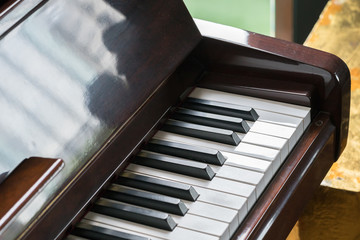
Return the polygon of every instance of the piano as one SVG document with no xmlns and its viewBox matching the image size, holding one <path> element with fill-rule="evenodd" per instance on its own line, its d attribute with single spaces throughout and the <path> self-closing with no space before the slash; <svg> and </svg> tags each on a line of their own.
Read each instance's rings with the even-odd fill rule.
<svg viewBox="0 0 360 240">
<path fill-rule="evenodd" d="M 0 192 L 0 239 L 285 239 L 330 167 L 338 158 L 346 146 L 349 122 L 350 76 L 347 66 L 336 56 L 289 42 L 237 29 L 228 40 L 201 34 L 182 1 L 49 0 L 29 0 L 25 1 L 7 1 L 0 9 L 0 125 L 1 129 Z M 201 20 L 198 25 L 203 32 Z"/>
</svg>

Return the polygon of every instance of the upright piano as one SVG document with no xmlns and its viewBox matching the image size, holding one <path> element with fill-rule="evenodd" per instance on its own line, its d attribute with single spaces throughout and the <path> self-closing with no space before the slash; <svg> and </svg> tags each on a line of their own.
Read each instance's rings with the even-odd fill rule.
<svg viewBox="0 0 360 240">
<path fill-rule="evenodd" d="M 126 1 L 122 0 L 13 0 L 1 5 L 0 22 L 0 147 L 0 239 L 285 239 L 330 167 L 339 157 L 346 145 L 349 124 L 350 74 L 345 64 L 336 56 L 289 42 L 241 30 L 234 31 L 229 40 L 202 35 L 181 0 Z"/>
</svg>

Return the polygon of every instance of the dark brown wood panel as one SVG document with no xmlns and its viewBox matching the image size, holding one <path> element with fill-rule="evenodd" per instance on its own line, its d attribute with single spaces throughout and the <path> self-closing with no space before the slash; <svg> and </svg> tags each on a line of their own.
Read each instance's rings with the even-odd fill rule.
<svg viewBox="0 0 360 240">
<path fill-rule="evenodd" d="M 23 206 L 27 204 L 41 188 L 43 188 L 48 181 L 65 165 L 61 159 L 53 159 L 33 157 L 26 159 L 11 172 L 0 185 L 0 230 L 21 210 Z"/>
<path fill-rule="evenodd" d="M 276 175 L 258 201 L 255 208 L 253 208 L 232 239 L 285 239 L 303 210 L 308 200 L 310 200 L 335 159 L 335 146 L 334 142 L 335 128 L 331 122 L 327 114 L 320 113 L 311 124 Z"/>
<path fill-rule="evenodd" d="M 1 84 L 0 89 L 4 103 L 1 110 L 14 109 L 13 121 L 8 117 L 0 120 L 2 126 L 8 126 L 2 130 L 3 140 L 0 148 L 8 150 L 7 161 L 12 163 L 20 159 L 14 156 L 39 156 L 45 152 L 51 157 L 64 158 L 66 174 L 54 192 L 62 193 L 55 201 L 51 201 L 53 196 L 49 196 L 48 202 L 67 201 L 59 210 L 58 218 L 67 214 L 62 220 L 47 222 L 43 226 L 53 226 L 46 229 L 50 237 L 33 237 L 37 239 L 52 239 L 62 230 L 98 189 L 141 141 L 185 88 L 193 78 L 173 84 L 173 90 L 163 90 L 158 104 L 152 104 L 153 110 L 144 110 L 144 106 L 166 82 L 202 38 L 181 0 L 173 1 L 161 0 L 157 1 L 75 0 L 71 1 L 51 0 L 37 8 L 14 28 L 10 29 L 0 40 L 0 52 L 2 64 L 0 71 Z M 78 181 L 93 164 L 95 166 L 88 179 L 80 181 L 83 186 L 76 185 L 71 192 L 67 187 Z M 109 151 L 102 160 L 97 160 L 105 151 Z M 119 134 L 125 134 L 120 137 L 121 142 L 115 140 Z M 109 155 L 113 151 L 120 151 L 118 155 Z M 18 4 L 12 11 L 24 5 Z M 90 183 L 89 190 L 83 187 Z M 34 31 L 33 26 L 41 26 Z M 135 121 L 133 116 L 141 116 Z M 79 190 L 87 193 L 79 195 Z M 75 211 L 63 211 L 70 208 Z M 115 141 L 115 146 L 108 147 Z M 74 207 L 67 208 L 75 202 Z M 73 201 L 78 197 L 80 201 Z"/>
<path fill-rule="evenodd" d="M 268 99 L 300 105 L 314 108 L 317 106 L 312 106 L 316 100 L 317 96 L 315 86 L 309 83 L 305 83 L 289 81 L 284 84 L 279 84 L 279 80 L 269 77 L 269 78 L 257 76 L 251 76 L 244 74 L 231 75 L 222 73 L 208 72 L 204 76 L 198 85 L 201 87 L 216 89 L 223 91 L 235 93 L 250 96 Z"/>
</svg>

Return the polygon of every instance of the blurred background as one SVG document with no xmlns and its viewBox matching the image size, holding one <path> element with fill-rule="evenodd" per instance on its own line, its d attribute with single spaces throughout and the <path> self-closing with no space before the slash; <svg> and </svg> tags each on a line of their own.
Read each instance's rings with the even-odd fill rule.
<svg viewBox="0 0 360 240">
<path fill-rule="evenodd" d="M 327 0 L 250 0 L 184 0 L 185 3 L 193 17 L 239 28 L 255 32 L 296 42 L 302 44 L 310 32 L 327 2 Z"/>
</svg>

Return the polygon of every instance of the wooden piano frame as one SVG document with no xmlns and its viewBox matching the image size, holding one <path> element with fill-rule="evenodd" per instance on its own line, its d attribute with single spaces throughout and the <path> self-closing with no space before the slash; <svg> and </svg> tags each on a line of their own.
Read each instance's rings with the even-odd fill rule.
<svg viewBox="0 0 360 240">
<path fill-rule="evenodd" d="M 181 1 L 168 1 L 166 8 L 174 17 L 166 18 L 167 26 L 174 26 L 174 32 L 179 31 L 174 37 L 165 37 L 165 42 L 176 41 L 179 35 L 186 34 L 179 42 L 180 50 L 172 53 L 173 65 L 161 66 L 162 62 L 151 66 L 155 72 L 165 69 L 165 73 L 158 74 L 156 81 L 138 81 L 144 74 L 137 74 L 138 79 L 134 79 L 140 89 L 144 89 L 146 94 L 139 94 L 128 100 L 130 105 L 136 107 L 123 112 L 124 118 L 115 132 L 88 162 L 60 189 L 58 193 L 20 235 L 18 239 L 59 239 L 65 236 L 88 210 L 101 193 L 103 188 L 125 168 L 132 157 L 155 132 L 169 113 L 170 107 L 176 105 L 196 86 L 263 98 L 311 107 L 312 122 L 273 179 L 238 229 L 232 239 L 285 239 L 297 220 L 306 204 L 311 198 L 334 161 L 336 161 L 346 145 L 349 118 L 350 86 L 350 74 L 345 64 L 336 56 L 296 44 L 244 31 L 247 38 L 240 45 L 201 36 L 197 30 Z M 160 20 L 149 23 L 154 30 L 153 34 L 162 34 Z M 165 46 L 154 58 L 162 54 L 169 54 L 170 47 Z M 5 179 L 2 185 L 3 192 L 12 192 Z M 162 5 L 161 0 L 151 3 L 153 9 Z M 27 187 L 17 189 L 17 193 L 27 192 Z M 8 209 L 14 203 L 9 202 Z M 156 18 L 154 13 L 149 16 Z"/>
</svg>

